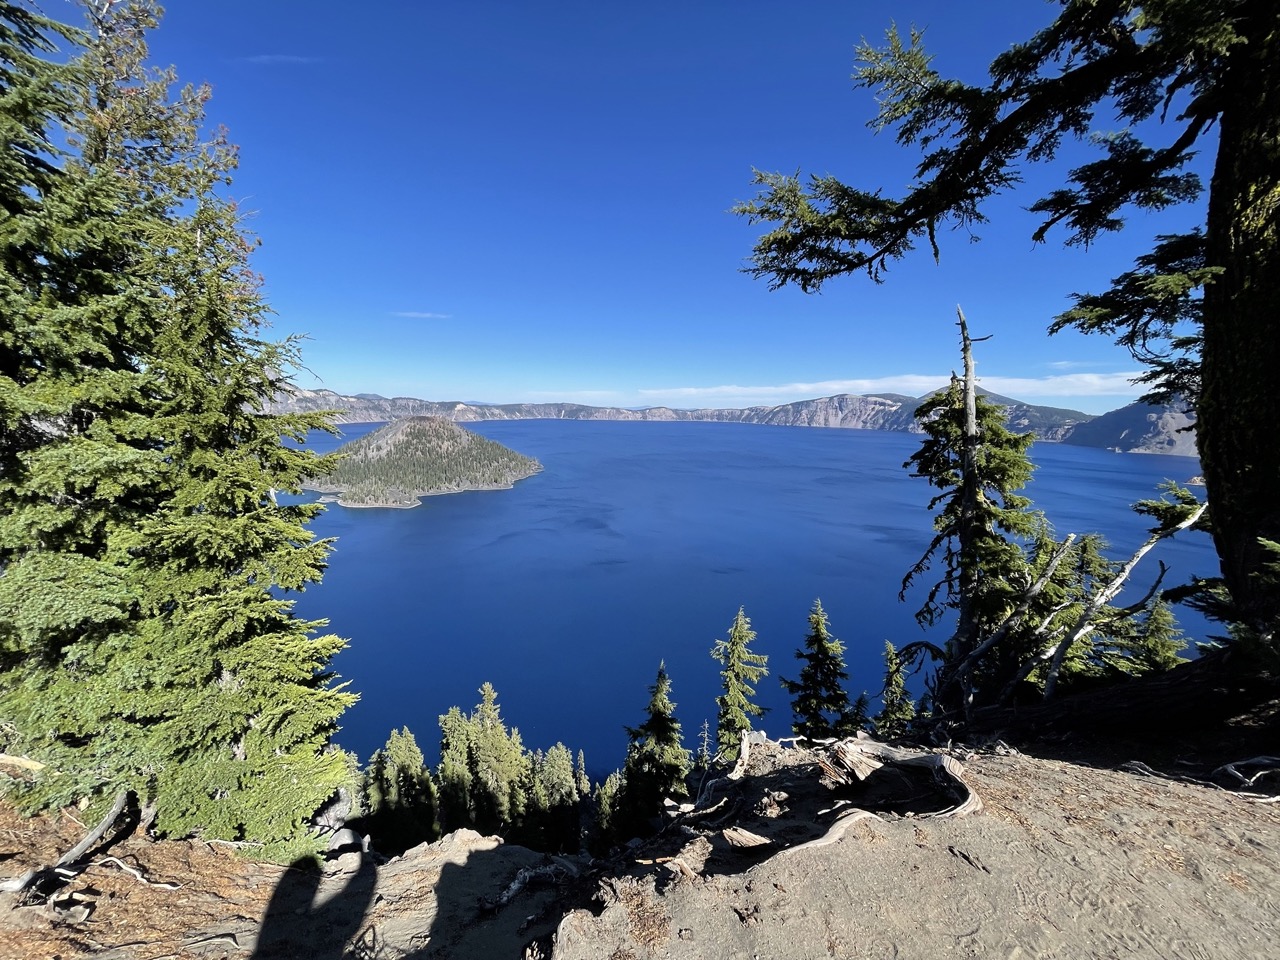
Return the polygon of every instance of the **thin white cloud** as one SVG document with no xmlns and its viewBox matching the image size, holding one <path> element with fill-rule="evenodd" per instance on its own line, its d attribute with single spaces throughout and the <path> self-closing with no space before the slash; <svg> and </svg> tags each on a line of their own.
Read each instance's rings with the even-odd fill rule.
<svg viewBox="0 0 1280 960">
<path fill-rule="evenodd" d="M 257 65 L 302 65 L 319 63 L 321 59 L 314 57 L 289 54 L 260 54 L 239 58 L 243 61 Z"/>
<path fill-rule="evenodd" d="M 440 320 L 452 318 L 450 314 L 434 312 L 412 311 L 396 311 L 389 315 L 400 318 Z"/>
<path fill-rule="evenodd" d="M 758 397 L 760 402 L 784 402 L 800 398 L 813 398 L 838 394 L 900 393 L 916 396 L 948 383 L 948 376 L 908 375 L 871 379 L 835 380 L 754 386 L 732 385 L 641 389 L 637 392 L 642 396 L 655 396 L 713 400 L 719 397 Z"/>
<path fill-rule="evenodd" d="M 979 377 L 979 384 L 991 391 L 1018 399 L 1024 396 L 1037 397 L 1068 396 L 1111 396 L 1137 398 L 1148 389 L 1134 384 L 1134 379 L 1141 374 L 1137 371 L 1110 373 L 1081 373 L 1035 378 L 995 377 Z"/>
</svg>

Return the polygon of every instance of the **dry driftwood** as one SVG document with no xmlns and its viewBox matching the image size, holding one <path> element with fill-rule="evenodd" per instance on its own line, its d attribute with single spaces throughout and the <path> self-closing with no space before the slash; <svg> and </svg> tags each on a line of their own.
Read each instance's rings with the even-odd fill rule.
<svg viewBox="0 0 1280 960">
<path fill-rule="evenodd" d="M 129 795 L 127 791 L 120 791 L 111 808 L 94 829 L 92 830 L 54 864 L 31 869 L 19 876 L 0 881 L 0 892 L 18 892 L 26 889 L 45 879 L 68 880 L 78 875 L 84 869 L 84 865 L 77 866 L 77 861 L 105 835 L 125 809 Z"/>
<path fill-rule="evenodd" d="M 774 841 L 739 827 L 728 827 L 721 831 L 722 836 L 732 846 L 740 848 L 750 848 L 770 845 Z"/>
<path fill-rule="evenodd" d="M 1280 770 L 1280 757 L 1272 756 L 1258 756 L 1245 760 L 1240 760 L 1222 765 L 1213 771 L 1214 776 L 1225 774 L 1243 786 L 1250 787 L 1254 786 L 1259 778 Z M 1247 776 L 1240 771 L 1242 769 L 1257 768 L 1255 772 Z"/>
<path fill-rule="evenodd" d="M 932 770 L 936 779 L 946 787 L 957 799 L 956 803 L 943 810 L 920 815 L 924 818 L 940 818 L 967 815 L 981 811 L 983 803 L 964 778 L 964 770 L 960 763 L 950 756 L 913 751 L 884 744 L 861 735 L 831 744 L 819 762 L 824 775 L 838 783 L 850 784 L 855 780 L 863 781 L 876 770 L 888 764 L 909 767 L 921 767 Z"/>
</svg>

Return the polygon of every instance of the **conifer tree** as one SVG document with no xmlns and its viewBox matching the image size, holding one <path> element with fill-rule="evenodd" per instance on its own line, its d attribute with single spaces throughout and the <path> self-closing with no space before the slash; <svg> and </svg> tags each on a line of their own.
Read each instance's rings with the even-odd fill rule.
<svg viewBox="0 0 1280 960">
<path fill-rule="evenodd" d="M 579 807 L 578 788 L 571 752 L 561 743 L 557 743 L 544 753 L 536 750 L 529 768 L 530 781 L 527 806 L 524 817 L 526 830 L 519 835 L 532 840 L 521 840 L 536 849 L 552 852 L 576 852 L 579 846 Z"/>
<path fill-rule="evenodd" d="M 841 725 L 837 727 L 836 733 L 837 737 L 853 737 L 860 731 L 865 730 L 871 720 L 869 712 L 869 696 L 865 690 L 854 701 Z"/>
<path fill-rule="evenodd" d="M 0 669 L 5 673 L 0 714 L 17 731 L 14 745 L 57 772 L 33 784 L 22 797 L 28 808 L 132 793 L 162 832 L 263 842 L 269 851 L 303 841 L 307 817 L 349 777 L 342 754 L 324 749 L 352 695 L 333 687 L 326 665 L 344 643 L 295 618 L 287 594 L 319 579 L 330 544 L 315 541 L 304 525 L 317 508 L 279 505 L 274 491 L 295 491 L 324 461 L 280 442 L 328 423 L 322 415 L 265 416 L 261 409 L 287 382 L 296 348 L 260 337 L 267 310 L 247 259 L 253 246 L 234 206 L 220 195 L 236 164 L 235 150 L 223 140 L 200 135 L 207 89 L 187 87 L 171 98 L 173 72 L 147 70 L 145 35 L 158 16 L 150 0 L 90 6 L 92 35 L 69 75 L 60 167 L 27 206 L 46 245 L 24 276 L 4 280 L 14 332 L 1 390 L 0 478 Z"/>
<path fill-rule="evenodd" d="M 604 855 L 625 830 L 619 822 L 618 802 L 624 786 L 624 777 L 622 771 L 614 771 L 608 775 L 604 781 L 597 785 L 592 795 L 592 805 L 594 809 L 594 820 L 588 832 L 588 846 L 597 855 Z"/>
<path fill-rule="evenodd" d="M 694 769 L 699 772 L 704 772 L 710 767 L 715 757 L 711 749 L 712 739 L 708 720 L 704 719 L 698 734 L 698 746 L 694 756 Z"/>
<path fill-rule="evenodd" d="M 496 691 L 487 681 L 480 689 L 481 701 L 470 716 L 471 737 L 468 761 L 471 779 L 471 806 L 475 829 L 487 834 L 502 832 L 503 828 L 519 820 L 523 814 L 525 800 L 519 788 L 530 760 L 527 756 L 517 730 L 509 730 L 502 719 Z"/>
<path fill-rule="evenodd" d="M 907 694 L 903 664 L 893 643 L 886 640 L 884 653 L 885 675 L 883 690 L 881 695 L 882 709 L 874 718 L 873 727 L 876 735 L 885 740 L 896 739 L 905 736 L 911 723 L 916 717 L 915 704 Z"/>
<path fill-rule="evenodd" d="M 399 731 L 393 730 L 386 745 L 374 753 L 366 770 L 364 780 L 370 832 L 379 851 L 392 856 L 419 843 L 434 840 L 436 833 L 436 790 L 422 754 L 412 733 L 406 727 Z"/>
<path fill-rule="evenodd" d="M 844 684 L 848 679 L 844 658 L 845 644 L 830 636 L 827 616 L 819 600 L 815 600 L 809 619 L 810 630 L 803 650 L 796 650 L 796 658 L 804 662 L 798 680 L 779 679 L 782 685 L 793 697 L 793 734 L 813 740 L 849 736 L 866 721 L 865 714 L 859 719 L 850 704 Z"/>
<path fill-rule="evenodd" d="M 1130 649 L 1131 657 L 1142 672 L 1167 670 L 1186 660 L 1178 654 L 1186 647 L 1186 640 L 1167 602 L 1158 595 L 1150 601 L 1136 625 L 1136 635 Z"/>
<path fill-rule="evenodd" d="M 921 558 L 903 579 L 900 600 L 941 551 L 942 571 L 915 617 L 924 626 L 933 625 L 954 610 L 957 625 L 943 647 L 917 643 L 905 648 L 909 660 L 928 649 L 939 663 L 932 693 L 936 704 L 948 711 L 969 710 L 974 695 L 973 684 L 958 669 L 977 652 L 982 642 L 1008 614 L 1031 575 L 1020 539 L 1033 537 L 1042 525 L 1042 518 L 1030 508 L 1030 501 L 1017 492 L 1029 481 L 1033 468 L 1027 452 L 1034 438 L 1009 431 L 1003 409 L 977 393 L 972 341 L 963 312 L 957 310 L 965 377 L 953 377 L 948 387 L 934 394 L 919 407 L 914 415 L 925 435 L 919 450 L 903 465 L 941 491 L 927 505 L 933 510 L 935 535 Z"/>
<path fill-rule="evenodd" d="M 442 736 L 440 748 L 441 761 L 437 771 L 437 780 L 439 787 L 439 817 L 442 832 L 447 833 L 474 823 L 472 808 L 472 777 L 469 757 L 471 752 L 472 732 L 470 721 L 455 705 L 438 718 Z"/>
<path fill-rule="evenodd" d="M 639 727 L 628 728 L 629 742 L 620 791 L 611 820 L 614 833 L 621 839 L 651 833 L 650 821 L 659 814 L 665 797 L 682 798 L 687 795 L 686 779 L 691 769 L 691 757 L 683 742 L 681 726 L 674 714 L 676 704 L 670 699 L 671 682 L 662 662 L 650 692 L 646 720 Z"/>
<path fill-rule="evenodd" d="M 766 709 L 751 701 L 756 691 L 752 685 L 767 674 L 767 656 L 754 653 L 749 649 L 756 636 L 741 606 L 731 626 L 727 639 L 716 641 L 710 655 L 721 663 L 724 694 L 716 698 L 718 710 L 716 737 L 720 756 L 731 763 L 738 755 L 741 734 L 751 729 L 751 717 L 763 716 Z"/>
<path fill-rule="evenodd" d="M 1270 201 L 1280 186 L 1280 40 L 1276 3 L 1256 0 L 1062 0 L 1052 23 L 993 59 L 988 83 L 969 83 L 943 77 L 932 67 L 922 31 L 889 30 L 885 47 L 858 47 L 854 83 L 873 92 L 880 109 L 871 126 L 921 150 L 914 181 L 898 196 L 821 177 L 758 173 L 761 193 L 737 212 L 772 225 L 755 247 L 752 272 L 778 286 L 790 283 L 814 292 L 833 277 L 864 272 L 879 281 L 890 263 L 922 244 L 938 257 L 949 225 L 972 240 L 968 227 L 984 222 L 990 199 L 1033 180 L 1023 167 L 1060 158 L 1067 144 L 1097 153 L 1087 162 L 1062 166 L 1063 178 L 1031 201 L 1037 242 L 1062 229 L 1066 243 L 1087 247 L 1103 233 L 1125 228 L 1129 211 L 1195 203 L 1203 225 L 1156 241 L 1106 292 L 1077 296 L 1077 308 L 1058 317 L 1051 330 L 1068 326 L 1113 337 L 1144 365 L 1157 394 L 1180 394 L 1195 406 L 1197 444 L 1212 516 L 1213 538 L 1241 636 L 1280 649 L 1280 594 L 1269 571 L 1269 544 L 1280 540 L 1280 514 L 1273 505 L 1280 476 L 1280 420 L 1275 415 L 1274 371 L 1280 367 L 1280 338 L 1275 335 L 1275 304 L 1280 301 L 1280 239 Z M 1215 157 L 1207 184 L 1186 164 L 1205 149 Z"/>
<path fill-rule="evenodd" d="M 591 793 L 591 784 L 587 773 L 585 761 L 585 755 L 583 751 L 579 750 L 577 756 L 577 760 L 575 770 L 575 781 L 579 799 L 589 797 Z"/>
</svg>

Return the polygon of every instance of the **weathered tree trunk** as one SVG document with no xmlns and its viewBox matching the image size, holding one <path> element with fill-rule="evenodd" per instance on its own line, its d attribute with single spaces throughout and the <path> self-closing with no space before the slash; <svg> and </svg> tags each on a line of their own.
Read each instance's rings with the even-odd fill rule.
<svg viewBox="0 0 1280 960">
<path fill-rule="evenodd" d="M 977 572 L 973 557 L 975 542 L 982 531 L 978 528 L 977 515 L 979 482 L 977 458 L 980 438 L 976 407 L 976 372 L 971 339 L 963 311 L 957 306 L 958 325 L 960 329 L 964 375 L 963 383 L 964 421 L 960 469 L 961 516 L 956 535 L 960 565 L 957 594 L 957 623 L 954 634 L 947 644 L 945 663 L 940 670 L 935 692 L 940 698 L 939 706 L 949 712 L 958 709 L 969 712 L 973 697 L 967 671 L 957 671 L 959 665 L 966 663 L 978 643 L 977 627 L 973 604 L 977 589 Z"/>
<path fill-rule="evenodd" d="M 1242 6 L 1238 28 L 1248 39 L 1232 48 L 1223 84 L 1218 154 L 1212 182 L 1207 225 L 1208 263 L 1225 269 L 1205 290 L 1201 396 L 1198 405 L 1198 443 L 1212 516 L 1213 535 L 1225 580 L 1241 620 L 1274 646 L 1280 614 L 1280 589 L 1257 576 L 1266 559 L 1258 537 L 1280 541 L 1280 393 L 1275 384 L 1280 365 L 1280 128 L 1280 6 L 1272 0 L 1254 0 Z"/>
</svg>

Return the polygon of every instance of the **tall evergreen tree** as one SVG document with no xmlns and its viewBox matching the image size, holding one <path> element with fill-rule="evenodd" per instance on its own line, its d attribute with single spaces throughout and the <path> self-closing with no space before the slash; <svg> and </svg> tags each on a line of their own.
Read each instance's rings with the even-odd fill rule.
<svg viewBox="0 0 1280 960">
<path fill-rule="evenodd" d="M 887 266 L 925 241 L 937 257 L 946 224 L 971 227 L 984 221 L 983 203 L 1024 182 L 1021 165 L 1054 159 L 1067 138 L 1088 141 L 1099 156 L 1070 170 L 1063 183 L 1030 206 L 1042 219 L 1032 238 L 1040 242 L 1061 226 L 1069 244 L 1084 245 L 1125 224 L 1124 212 L 1200 201 L 1204 185 L 1185 165 L 1206 144 L 1216 151 L 1203 228 L 1162 239 L 1103 295 L 1086 295 L 1054 324 L 1111 335 L 1149 367 L 1157 392 L 1183 394 L 1195 405 L 1197 442 L 1211 511 L 1214 541 L 1237 623 L 1267 646 L 1280 646 L 1280 593 L 1268 577 L 1268 542 L 1280 541 L 1280 512 L 1273 506 L 1280 483 L 1280 426 L 1272 383 L 1280 358 L 1274 306 L 1280 299 L 1280 239 L 1270 201 L 1280 184 L 1280 5 L 1256 0 L 1060 0 L 1056 19 L 1026 42 L 1014 45 L 994 59 L 985 86 L 944 79 L 931 65 L 920 31 L 904 37 L 891 28 L 886 48 L 859 47 L 854 82 L 875 92 L 880 111 L 871 125 L 922 151 L 917 178 L 900 200 L 826 178 L 758 173 L 762 192 L 738 212 L 775 226 L 755 244 L 753 272 L 779 286 L 792 282 L 811 292 L 833 277 L 864 271 L 878 281 Z M 1121 132 L 1097 133 L 1098 117 L 1115 112 Z"/>
<path fill-rule="evenodd" d="M 730 628 L 727 639 L 716 641 L 710 655 L 722 665 L 723 694 L 715 699 L 718 709 L 716 734 L 719 754 L 728 761 L 734 761 L 738 756 L 741 734 L 751 729 L 751 717 L 763 716 L 765 709 L 752 701 L 756 691 L 752 685 L 767 674 L 767 656 L 750 651 L 750 644 L 757 638 L 741 606 Z"/>
<path fill-rule="evenodd" d="M 422 754 L 412 733 L 406 727 L 401 730 L 393 730 L 385 746 L 374 753 L 365 772 L 364 781 L 367 806 L 368 828 L 378 850 L 384 854 L 395 855 L 416 844 L 434 839 L 436 834 L 436 790 Z"/>
<path fill-rule="evenodd" d="M 519 841 L 535 849 L 558 852 L 577 852 L 580 846 L 579 827 L 579 799 L 572 754 L 562 743 L 556 743 L 544 753 L 535 750 L 527 771 L 526 804 L 523 829 L 515 834 Z"/>
<path fill-rule="evenodd" d="M 793 696 L 792 707 L 794 717 L 793 730 L 795 734 L 812 740 L 851 736 L 865 720 L 865 715 L 859 721 L 851 707 L 845 685 L 848 679 L 844 658 L 845 644 L 830 636 L 827 616 L 819 600 L 815 601 L 808 618 L 810 627 L 803 650 L 797 650 L 795 656 L 804 663 L 797 681 L 780 678 L 781 685 Z"/>
<path fill-rule="evenodd" d="M 201 139 L 205 89 L 187 87 L 171 99 L 172 72 L 147 69 L 145 34 L 158 15 L 149 0 L 90 6 L 92 35 L 66 89 L 72 107 L 60 129 L 68 148 L 46 191 L 30 194 L 45 252 L 22 281 L 5 282 L 17 320 L 1 391 L 4 472 L 0 489 L 0 621 L 5 679 L 0 711 L 17 732 L 15 747 L 44 760 L 52 772 L 24 794 L 29 807 L 132 792 L 166 833 L 261 841 L 271 848 L 303 841 L 306 819 L 349 776 L 343 755 L 325 748 L 351 695 L 333 687 L 326 666 L 343 642 L 294 617 L 286 593 L 319 579 L 330 544 L 315 541 L 304 525 L 316 508 L 279 505 L 274 491 L 294 491 L 324 463 L 306 451 L 286 448 L 280 440 L 328 423 L 324 417 L 262 414 L 296 359 L 294 347 L 260 338 L 267 309 L 247 260 L 253 246 L 233 205 L 220 195 L 235 166 L 235 150 L 219 138 Z M 22 600 L 32 595 L 47 598 L 38 608 Z"/>
<path fill-rule="evenodd" d="M 904 577 L 900 600 L 917 578 L 925 573 L 941 550 L 942 576 L 933 584 L 915 618 L 923 625 L 933 625 L 951 610 L 958 618 L 952 635 L 942 649 L 931 648 L 940 664 L 933 695 L 943 710 L 969 709 L 973 693 L 970 683 L 955 674 L 1010 611 L 1030 575 L 1021 540 L 1034 536 L 1043 521 L 1030 507 L 1030 501 L 1017 492 L 1029 481 L 1033 467 L 1027 452 L 1033 437 L 1013 433 L 1006 427 L 1004 409 L 977 393 L 971 340 L 963 313 L 958 314 L 965 374 L 921 404 L 914 415 L 925 436 L 918 451 L 904 464 L 914 477 L 924 478 L 940 491 L 927 505 L 935 512 L 933 538 L 921 559 Z M 910 655 L 929 646 L 915 643 L 907 648 Z"/>
<path fill-rule="evenodd" d="M 629 742 L 619 793 L 611 817 L 612 829 L 619 840 L 651 832 L 650 821 L 660 814 L 664 798 L 684 798 L 687 794 L 686 780 L 691 768 L 691 756 L 683 744 L 681 726 L 674 714 L 676 704 L 670 699 L 671 683 L 663 662 L 659 667 L 655 682 L 651 687 L 646 719 L 639 727 L 628 728 Z"/>
<path fill-rule="evenodd" d="M 437 772 L 439 796 L 439 818 L 442 832 L 447 833 L 474 823 L 472 808 L 472 777 L 469 758 L 471 752 L 472 730 L 469 719 L 455 706 L 439 717 L 441 732 L 440 756 L 441 760 Z"/>
<path fill-rule="evenodd" d="M 588 847 L 595 854 L 603 856 L 626 830 L 620 821 L 618 805 L 624 782 L 622 771 L 613 771 L 595 789 L 592 794 L 593 820 L 588 831 Z"/>
<path fill-rule="evenodd" d="M 530 762 L 517 730 L 509 730 L 502 719 L 496 691 L 487 681 L 480 687 L 481 701 L 470 716 L 471 732 L 469 763 L 471 779 L 471 805 L 476 829 L 485 834 L 498 833 L 521 818 L 524 812 L 525 799 L 520 790 L 520 785 Z"/>
<path fill-rule="evenodd" d="M 884 653 L 885 677 L 881 696 L 882 708 L 873 721 L 874 733 L 883 740 L 896 739 L 905 736 L 909 726 L 916 716 L 915 704 L 907 693 L 903 664 L 893 643 L 886 640 Z"/>
</svg>

